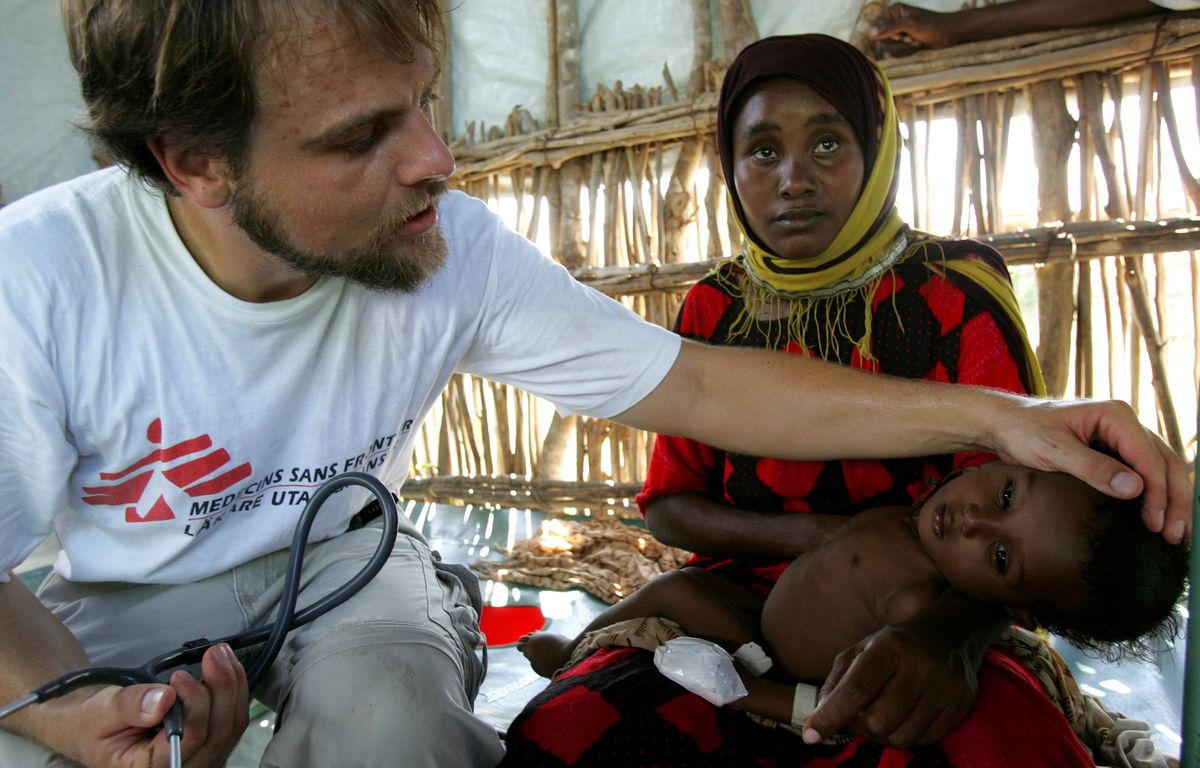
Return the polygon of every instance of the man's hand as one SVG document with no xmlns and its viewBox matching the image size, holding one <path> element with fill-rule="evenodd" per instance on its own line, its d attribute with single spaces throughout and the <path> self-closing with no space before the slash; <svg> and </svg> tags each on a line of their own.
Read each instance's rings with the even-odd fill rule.
<svg viewBox="0 0 1200 768">
<path fill-rule="evenodd" d="M 1004 460 L 1038 469 L 1067 472 L 1083 480 L 1101 492 L 1119 498 L 1133 498 L 1143 492 L 1143 520 L 1150 530 L 1162 533 L 1167 542 L 1176 543 L 1191 535 L 1192 489 L 1188 464 L 1160 438 L 1145 428 L 1128 405 L 1118 401 L 1067 401 L 1015 399 L 1016 412 L 993 427 L 993 444 Z M 1121 462 L 1088 448 L 1094 442 L 1102 443 L 1121 456 Z"/>
<path fill-rule="evenodd" d="M 1015 0 L 998 4 L 982 4 L 947 13 L 939 13 L 898 3 L 891 5 L 873 22 L 868 32 L 869 39 L 881 42 L 887 53 L 902 57 L 922 48 L 943 48 L 951 45 L 1041 31 L 1138 18 L 1155 13 L 1163 13 L 1164 9 L 1151 0 Z"/>
<path fill-rule="evenodd" d="M 909 6 L 899 2 L 888 6 L 872 23 L 868 32 L 868 39 L 883 43 L 884 49 L 888 54 L 899 57 L 908 55 L 923 48 L 942 48 L 956 43 L 947 25 L 945 14 Z"/>
<path fill-rule="evenodd" d="M 84 698 L 74 703 L 69 714 L 77 748 L 68 756 L 92 768 L 168 768 L 169 752 L 165 732 L 156 729 L 178 696 L 184 712 L 182 752 L 187 768 L 218 768 L 224 766 L 248 723 L 249 694 L 245 671 L 226 645 L 208 649 L 202 660 L 203 683 L 182 670 L 175 672 L 170 679 L 170 686 L 138 685 L 121 688 L 106 686 L 84 692 Z"/>
<path fill-rule="evenodd" d="M 805 719 L 804 740 L 812 744 L 844 730 L 901 749 L 937 741 L 969 714 L 974 704 L 977 688 L 976 665 L 963 647 L 953 647 L 938 637 L 916 632 L 909 625 L 886 626 L 840 654 L 821 690 L 817 708 Z"/>
</svg>

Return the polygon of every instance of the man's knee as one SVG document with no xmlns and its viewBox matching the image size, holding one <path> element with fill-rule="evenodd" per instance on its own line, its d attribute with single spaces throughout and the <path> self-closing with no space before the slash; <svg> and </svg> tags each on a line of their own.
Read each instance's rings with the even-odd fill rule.
<svg viewBox="0 0 1200 768">
<path fill-rule="evenodd" d="M 342 647 L 321 655 L 301 669 L 281 709 L 279 732 L 268 748 L 266 765 L 397 765 L 398 756 L 403 756 L 403 765 L 495 765 L 502 753 L 497 730 L 474 716 L 470 699 L 464 688 L 462 664 L 434 637 L 423 638 L 420 632 L 400 642 Z"/>
</svg>

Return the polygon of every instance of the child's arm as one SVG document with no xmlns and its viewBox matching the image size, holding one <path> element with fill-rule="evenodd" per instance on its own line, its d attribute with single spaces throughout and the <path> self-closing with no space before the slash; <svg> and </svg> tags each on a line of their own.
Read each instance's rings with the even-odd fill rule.
<svg viewBox="0 0 1200 768">
<path fill-rule="evenodd" d="M 785 723 L 791 722 L 793 703 L 795 695 L 795 685 L 755 676 L 749 672 L 741 664 L 734 664 L 748 692 L 747 696 L 730 703 L 728 706 Z"/>
</svg>

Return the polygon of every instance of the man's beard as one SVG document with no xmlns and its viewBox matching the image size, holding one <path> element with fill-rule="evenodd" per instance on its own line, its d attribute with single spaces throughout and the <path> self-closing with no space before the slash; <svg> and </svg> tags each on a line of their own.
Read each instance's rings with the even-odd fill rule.
<svg viewBox="0 0 1200 768">
<path fill-rule="evenodd" d="M 419 235 L 398 236 L 398 230 L 410 219 L 433 204 L 446 189 L 444 182 L 428 182 L 418 187 L 402 209 L 395 211 L 373 229 L 363 245 L 332 254 L 310 251 L 299 247 L 288 239 L 280 215 L 255 188 L 251 179 L 243 174 L 231 202 L 233 221 L 259 248 L 307 275 L 316 278 L 326 276 L 339 277 L 378 291 L 414 292 L 444 264 L 448 248 L 440 229 L 440 224 Z"/>
</svg>

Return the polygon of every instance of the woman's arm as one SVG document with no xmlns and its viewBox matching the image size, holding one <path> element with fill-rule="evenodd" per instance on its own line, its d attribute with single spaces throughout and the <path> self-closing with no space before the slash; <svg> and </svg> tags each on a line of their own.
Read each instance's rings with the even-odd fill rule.
<svg viewBox="0 0 1200 768">
<path fill-rule="evenodd" d="M 809 513 L 770 512 L 740 509 L 711 499 L 698 493 L 677 493 L 657 496 L 645 505 L 645 518 L 651 533 L 663 543 L 700 554 L 736 557 L 763 557 L 784 559 L 796 557 L 815 546 L 830 532 L 845 524 L 848 518 L 836 515 Z"/>
</svg>

